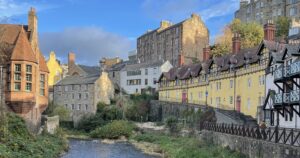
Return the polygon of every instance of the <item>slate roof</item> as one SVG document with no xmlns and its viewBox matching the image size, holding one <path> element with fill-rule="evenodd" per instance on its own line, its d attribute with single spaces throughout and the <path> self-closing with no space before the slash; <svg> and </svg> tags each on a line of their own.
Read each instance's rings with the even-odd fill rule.
<svg viewBox="0 0 300 158">
<path fill-rule="evenodd" d="M 76 75 L 72 76 L 68 76 L 58 82 L 55 86 L 60 85 L 70 85 L 87 84 L 91 84 L 95 83 L 95 81 L 99 79 L 100 75 L 101 74 L 92 74 L 94 75 L 82 76 Z"/>
<path fill-rule="evenodd" d="M 87 72 L 87 76 L 96 74 L 99 75 L 100 73 L 100 67 L 96 66 L 90 66 L 82 65 L 78 65 L 78 67 L 82 69 L 86 74 Z"/>
<path fill-rule="evenodd" d="M 157 61 L 152 63 L 146 63 L 130 64 L 125 66 L 122 70 L 123 71 L 134 70 L 138 70 L 142 68 L 157 67 L 161 66 L 164 62 L 160 60 L 161 61 Z"/>
<path fill-rule="evenodd" d="M 186 65 L 180 67 L 176 67 L 172 68 L 169 72 L 163 73 L 160 79 L 164 76 L 168 80 L 182 79 L 186 79 L 192 76 L 194 77 L 198 76 L 201 72 L 201 71 L 205 74 L 209 73 L 210 65 L 214 64 L 217 66 L 219 71 L 225 71 L 229 70 L 231 65 L 235 68 L 238 68 L 243 66 L 246 64 L 251 64 L 255 63 L 259 61 L 259 53 L 263 46 L 267 48 L 270 52 L 276 53 L 277 54 L 273 56 L 280 57 L 283 53 L 285 49 L 290 49 L 291 53 L 299 50 L 299 46 L 291 46 L 287 47 L 287 45 L 283 43 L 280 43 L 272 41 L 263 40 L 260 45 L 255 47 L 246 49 L 242 49 L 239 53 L 234 54 L 232 53 L 226 54 L 222 56 L 213 58 L 214 59 L 209 59 L 205 61 L 200 64 Z"/>
</svg>

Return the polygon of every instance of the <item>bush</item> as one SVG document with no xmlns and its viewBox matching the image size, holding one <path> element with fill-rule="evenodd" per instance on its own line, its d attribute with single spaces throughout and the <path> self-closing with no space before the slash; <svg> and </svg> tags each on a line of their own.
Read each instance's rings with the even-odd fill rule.
<svg viewBox="0 0 300 158">
<path fill-rule="evenodd" d="M 103 118 L 103 120 L 118 120 L 122 119 L 122 110 L 118 107 L 114 105 L 110 106 L 106 106 L 103 110 L 102 114 Z"/>
<path fill-rule="evenodd" d="M 172 134 L 177 133 L 180 129 L 178 125 L 178 119 L 174 116 L 170 116 L 168 117 L 167 117 L 165 121 L 166 125 L 169 129 Z"/>
<path fill-rule="evenodd" d="M 87 115 L 82 118 L 78 124 L 77 129 L 87 131 L 85 132 L 89 132 L 97 128 L 98 127 L 105 125 L 106 122 L 103 119 L 103 118 L 102 114 L 98 114 L 98 112 L 96 115 L 90 116 Z"/>
<path fill-rule="evenodd" d="M 102 127 L 98 127 L 98 128 L 91 132 L 91 137 L 96 138 L 101 138 L 116 139 L 120 137 L 121 136 L 129 137 L 132 133 L 135 127 L 135 126 L 127 121 L 123 121 L 122 120 L 118 121 L 113 121 L 113 122 L 106 125 Z"/>
<path fill-rule="evenodd" d="M 97 105 L 97 113 L 101 113 L 105 111 L 103 110 L 110 105 L 108 105 L 102 102 L 99 102 Z"/>
<path fill-rule="evenodd" d="M 58 129 L 55 135 L 50 135 L 46 133 L 36 136 L 31 135 L 28 131 L 25 124 L 23 119 L 18 116 L 14 114 L 10 113 L 8 116 L 8 127 L 9 133 L 1 140 L 0 147 L 0 158 L 4 157 L 7 158 L 11 158 L 20 157 L 24 158 L 37 157 L 58 157 L 61 152 L 67 148 L 67 143 L 66 139 L 61 131 Z"/>
<path fill-rule="evenodd" d="M 68 121 L 70 117 L 70 110 L 62 106 L 58 106 L 54 108 L 53 113 L 49 116 L 53 116 L 58 115 L 61 122 L 62 121 Z"/>
</svg>

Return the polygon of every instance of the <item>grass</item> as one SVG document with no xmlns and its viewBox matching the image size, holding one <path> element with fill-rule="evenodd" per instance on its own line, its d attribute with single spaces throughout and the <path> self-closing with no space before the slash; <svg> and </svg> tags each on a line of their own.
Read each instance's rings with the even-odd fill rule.
<svg viewBox="0 0 300 158">
<path fill-rule="evenodd" d="M 158 144 L 160 147 L 168 157 L 175 158 L 185 158 L 189 157 L 198 158 L 244 158 L 245 156 L 237 152 L 235 152 L 226 148 L 224 148 L 217 146 L 209 145 L 202 143 L 196 139 L 195 138 L 181 137 L 174 137 L 166 135 L 162 135 L 146 133 L 147 134 L 140 134 L 133 137 L 131 138 L 134 140 L 141 142 L 147 142 L 151 143 Z"/>
</svg>

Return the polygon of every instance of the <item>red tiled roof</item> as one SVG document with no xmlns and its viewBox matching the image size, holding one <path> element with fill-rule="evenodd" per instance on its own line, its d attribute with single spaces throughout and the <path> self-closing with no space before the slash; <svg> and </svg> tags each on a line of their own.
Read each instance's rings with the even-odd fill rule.
<svg viewBox="0 0 300 158">
<path fill-rule="evenodd" d="M 30 44 L 27 37 L 25 32 L 23 28 L 21 26 L 20 30 L 19 35 L 17 38 L 17 42 L 16 40 L 15 46 L 12 52 L 11 59 L 11 60 L 18 61 L 26 61 L 33 62 L 37 63 L 37 60 Z"/>
</svg>

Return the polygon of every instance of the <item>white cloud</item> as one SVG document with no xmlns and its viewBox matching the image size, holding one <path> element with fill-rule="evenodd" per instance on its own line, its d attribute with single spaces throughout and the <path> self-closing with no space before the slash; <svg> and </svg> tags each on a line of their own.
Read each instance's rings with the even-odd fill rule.
<svg viewBox="0 0 300 158">
<path fill-rule="evenodd" d="M 47 2 L 39 0 L 41 1 L 34 0 L 29 2 L 30 1 L 10 0 L 0 0 L 0 20 L 3 21 L 7 21 L 7 19 L 17 16 L 25 14 L 27 14 L 27 13 L 30 8 L 31 7 L 35 7 L 37 10 L 38 11 L 54 8 L 57 6 L 55 5 L 50 5 L 45 3 Z"/>
<path fill-rule="evenodd" d="M 160 20 L 163 19 L 169 19 L 176 20 L 179 18 L 183 18 L 190 14 L 194 12 L 200 13 L 201 17 L 205 20 L 208 20 L 215 17 L 218 17 L 227 15 L 232 14 L 238 9 L 239 5 L 239 0 L 165 0 L 161 1 L 153 0 L 145 0 L 142 5 L 142 8 L 150 17 L 155 18 Z"/>
<path fill-rule="evenodd" d="M 101 57 L 114 57 L 118 56 L 122 58 L 126 58 L 128 52 L 134 48 L 135 41 L 129 39 L 118 35 L 113 33 L 107 32 L 101 28 L 95 27 L 78 27 L 74 28 L 68 28 L 61 32 L 41 33 L 40 38 L 40 47 L 44 54 L 49 54 L 50 51 L 55 51 L 58 57 L 60 57 L 66 63 L 67 53 L 72 52 L 76 53 L 77 61 L 80 61 L 80 64 L 93 65 L 97 65 Z"/>
<path fill-rule="evenodd" d="M 224 1 L 224 0 L 216 4 L 211 6 L 206 9 L 200 11 L 200 14 L 204 20 L 208 20 L 212 18 L 224 16 L 232 14 L 239 8 L 239 4 L 237 0 L 229 0 Z"/>
</svg>

